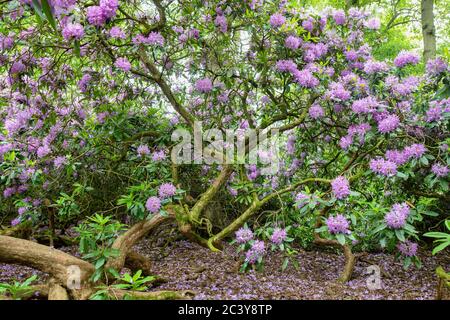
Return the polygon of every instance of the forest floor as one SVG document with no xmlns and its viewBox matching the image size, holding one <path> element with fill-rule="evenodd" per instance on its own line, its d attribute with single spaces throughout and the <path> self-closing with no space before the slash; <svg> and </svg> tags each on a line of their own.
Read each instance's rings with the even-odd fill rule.
<svg viewBox="0 0 450 320">
<path fill-rule="evenodd" d="M 366 254 L 363 259 L 357 262 L 352 280 L 345 284 L 340 284 L 336 281 L 344 265 L 343 255 L 327 251 L 301 251 L 290 259 L 296 259 L 299 267 L 295 268 L 291 262 L 285 271 L 280 271 L 284 257 L 279 253 L 267 253 L 263 271 L 250 271 L 246 273 L 239 273 L 239 261 L 240 255 L 235 252 L 235 247 L 227 245 L 222 252 L 216 253 L 187 241 L 178 241 L 166 248 L 150 246 L 148 240 L 144 240 L 134 248 L 152 261 L 154 274 L 166 278 L 166 282 L 157 287 L 157 290 L 193 290 L 196 294 L 195 299 L 357 299 L 434 299 L 436 290 L 435 268 L 440 265 L 447 268 L 450 264 L 450 255 L 444 254 L 433 257 L 426 253 L 419 254 L 423 264 L 421 270 L 413 266 L 404 271 L 401 261 L 395 260 L 394 256 L 382 253 Z M 40 281 L 45 281 L 47 276 L 30 268 L 14 265 L 0 264 L 0 282 L 22 281 L 33 274 L 38 274 Z M 371 265 L 378 265 L 381 271 L 381 289 L 370 290 L 366 284 L 369 276 L 367 269 Z M 73 254 L 77 252 L 77 247 L 67 247 L 62 250 Z"/>
</svg>

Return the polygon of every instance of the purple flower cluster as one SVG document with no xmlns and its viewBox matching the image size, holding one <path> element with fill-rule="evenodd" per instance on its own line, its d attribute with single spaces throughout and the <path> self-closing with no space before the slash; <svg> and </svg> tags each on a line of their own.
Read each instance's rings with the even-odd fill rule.
<svg viewBox="0 0 450 320">
<path fill-rule="evenodd" d="M 286 229 L 276 228 L 275 228 L 271 236 L 271 241 L 275 244 L 279 245 L 279 244 L 283 243 L 287 236 L 287 232 Z"/>
<path fill-rule="evenodd" d="M 388 133 L 393 131 L 397 128 L 400 123 L 400 120 L 398 116 L 394 114 L 390 114 L 392 115 L 388 115 L 382 120 L 378 123 L 378 131 L 381 133 Z"/>
<path fill-rule="evenodd" d="M 12 65 L 10 69 L 10 73 L 13 74 L 19 74 L 25 71 L 26 70 L 26 66 L 20 61 L 15 61 Z"/>
<path fill-rule="evenodd" d="M 49 154 L 51 153 L 51 149 L 48 144 L 44 144 L 37 149 L 36 153 L 38 158 L 43 158 Z"/>
<path fill-rule="evenodd" d="M 304 60 L 309 63 L 313 62 L 317 60 L 323 56 L 328 52 L 328 46 L 325 44 L 320 42 L 315 44 L 310 42 L 305 42 L 307 43 L 304 43 L 303 47 L 305 50 L 304 56 Z"/>
<path fill-rule="evenodd" d="M 155 196 L 154 196 L 147 198 L 146 204 L 145 206 L 148 211 L 152 213 L 158 213 L 161 207 L 161 202 L 159 198 Z"/>
<path fill-rule="evenodd" d="M 309 116 L 313 119 L 317 119 L 322 117 L 325 115 L 325 111 L 324 110 L 321 106 L 317 104 L 314 104 L 310 107 L 309 112 Z"/>
<path fill-rule="evenodd" d="M 433 164 L 431 170 L 437 177 L 446 177 L 450 171 L 448 167 L 440 163 L 437 163 L 437 162 Z"/>
<path fill-rule="evenodd" d="M 315 77 L 313 75 L 309 70 L 305 69 L 300 71 L 295 69 L 294 74 L 294 78 L 297 83 L 306 88 L 311 88 L 315 87 L 319 85 L 319 80 Z"/>
<path fill-rule="evenodd" d="M 84 35 L 84 29 L 82 25 L 77 23 L 68 23 L 63 27 L 62 34 L 64 38 L 64 39 L 69 40 L 75 39 L 77 40 L 81 39 Z"/>
<path fill-rule="evenodd" d="M 88 7 L 87 12 L 87 18 L 89 23 L 96 26 L 100 26 L 104 25 L 107 20 L 113 18 L 116 14 L 116 12 L 119 6 L 118 0 L 100 0 L 99 6 L 94 6 Z"/>
<path fill-rule="evenodd" d="M 445 113 L 449 113 L 450 111 L 450 98 L 449 98 L 438 101 L 432 101 L 429 108 L 426 113 L 426 121 L 429 122 L 434 122 L 439 121 L 443 119 L 443 114 Z"/>
<path fill-rule="evenodd" d="M 300 209 L 307 204 L 309 199 L 310 199 L 310 196 L 307 194 L 301 192 L 296 195 L 295 201 L 297 204 L 297 208 Z"/>
<path fill-rule="evenodd" d="M 406 220 L 409 215 L 410 211 L 409 207 L 406 203 L 402 203 L 400 204 L 398 203 L 393 205 L 391 209 L 386 215 L 384 219 L 388 227 L 392 229 L 400 229 L 404 227 L 406 223 Z"/>
<path fill-rule="evenodd" d="M 353 142 L 353 138 L 357 135 L 359 138 L 361 145 L 364 141 L 364 137 L 367 132 L 370 131 L 371 127 L 369 123 L 365 123 L 357 125 L 353 125 L 349 127 L 348 132 L 346 136 L 341 137 L 339 144 L 342 149 L 346 150 Z"/>
<path fill-rule="evenodd" d="M 310 32 L 312 32 L 314 28 L 314 20 L 311 18 L 307 19 L 302 22 L 302 27 L 306 30 Z"/>
<path fill-rule="evenodd" d="M 418 244 L 407 240 L 407 241 L 399 243 L 397 246 L 397 248 L 402 255 L 406 257 L 412 257 L 416 255 L 417 253 L 418 248 Z"/>
<path fill-rule="evenodd" d="M 64 156 L 59 156 L 54 159 L 54 165 L 56 169 L 59 169 L 67 163 L 67 158 Z"/>
<path fill-rule="evenodd" d="M 91 80 L 92 80 L 92 76 L 90 74 L 86 73 L 87 74 L 84 74 L 78 83 L 78 88 L 79 86 L 80 91 L 84 93 L 85 92 L 88 90 L 88 86 Z"/>
<path fill-rule="evenodd" d="M 111 28 L 109 34 L 111 38 L 121 39 L 125 39 L 126 37 L 125 32 L 119 27 L 115 26 Z"/>
<path fill-rule="evenodd" d="M 276 13 L 272 15 L 271 16 L 269 21 L 272 27 L 276 28 L 280 27 L 286 22 L 286 18 L 281 14 L 280 13 Z"/>
<path fill-rule="evenodd" d="M 352 105 L 352 111 L 356 113 L 367 113 L 374 112 L 379 105 L 379 103 L 376 99 L 376 98 L 370 96 L 368 97 L 357 100 L 354 101 Z"/>
<path fill-rule="evenodd" d="M 401 151 L 397 150 L 387 150 L 385 156 L 386 159 L 396 164 L 397 165 L 402 165 L 409 161 L 412 158 L 420 158 L 426 151 L 426 147 L 422 144 L 413 144 L 413 145 L 406 147 Z"/>
<path fill-rule="evenodd" d="M 346 20 L 346 16 L 344 11 L 342 10 L 336 10 L 333 14 L 333 18 L 335 22 L 337 25 L 341 25 L 345 24 Z"/>
<path fill-rule="evenodd" d="M 205 78 L 196 81 L 195 86 L 196 90 L 201 93 L 207 93 L 213 90 L 213 85 L 211 79 L 207 78 Z"/>
<path fill-rule="evenodd" d="M 145 41 L 143 42 L 147 44 L 163 47 L 165 40 L 163 36 L 158 32 L 150 32 Z"/>
<path fill-rule="evenodd" d="M 138 35 L 133 38 L 132 41 L 135 45 L 146 44 L 157 46 L 161 47 L 164 46 L 165 40 L 163 36 L 158 32 L 150 32 L 148 36 L 146 37 L 141 34 Z"/>
<path fill-rule="evenodd" d="M 256 165 L 254 164 L 253 164 L 248 167 L 248 171 L 247 176 L 249 180 L 253 181 L 258 178 L 259 174 L 259 171 Z"/>
<path fill-rule="evenodd" d="M 409 64 L 414 65 L 416 65 L 419 61 L 420 60 L 418 55 L 414 53 L 406 51 L 401 51 L 394 60 L 394 65 L 399 68 L 401 68 Z"/>
<path fill-rule="evenodd" d="M 386 176 L 393 176 L 397 174 L 397 164 L 391 161 L 383 159 L 384 158 L 376 158 L 378 159 L 373 159 L 369 162 L 369 166 L 372 171 L 378 174 L 380 174 Z"/>
<path fill-rule="evenodd" d="M 137 153 L 141 156 L 142 156 L 150 154 L 150 150 L 148 146 L 146 145 L 139 145 L 137 149 Z"/>
<path fill-rule="evenodd" d="M 332 82 L 329 86 L 329 88 L 327 92 L 326 91 L 326 96 L 336 101 L 345 101 L 351 98 L 351 92 L 345 89 L 344 85 L 342 83 Z"/>
<path fill-rule="evenodd" d="M 424 155 L 427 150 L 425 146 L 422 144 L 412 144 L 404 149 L 403 152 L 406 158 L 419 158 Z"/>
<path fill-rule="evenodd" d="M 165 151 L 163 150 L 158 150 L 160 151 L 155 151 L 152 155 L 152 161 L 156 162 L 163 161 L 166 157 Z"/>
<path fill-rule="evenodd" d="M 281 72 L 288 72 L 293 73 L 297 70 L 297 66 L 294 61 L 290 60 L 278 60 L 276 64 L 276 69 Z"/>
<path fill-rule="evenodd" d="M 449 66 L 448 65 L 445 61 L 440 58 L 437 58 L 433 60 L 429 59 L 426 65 L 426 71 L 429 75 L 436 76 L 444 72 L 448 69 Z"/>
<path fill-rule="evenodd" d="M 217 16 L 214 22 L 215 24 L 219 29 L 222 33 L 226 33 L 228 29 L 228 25 L 226 17 L 223 15 L 217 15 Z"/>
<path fill-rule="evenodd" d="M 295 36 L 288 36 L 285 40 L 285 47 L 292 50 L 297 50 L 300 46 L 302 42 L 303 41 L 299 38 Z"/>
<path fill-rule="evenodd" d="M 372 18 L 368 20 L 363 24 L 369 29 L 376 30 L 380 29 L 381 25 L 381 23 L 379 19 L 377 18 Z"/>
<path fill-rule="evenodd" d="M 339 215 L 327 217 L 326 224 L 328 229 L 331 234 L 350 234 L 349 227 L 350 226 L 349 222 L 346 218 L 346 217 L 340 214 L 337 214 Z"/>
<path fill-rule="evenodd" d="M 3 194 L 4 198 L 8 198 L 14 195 L 17 191 L 18 190 L 14 187 L 8 187 L 4 189 Z"/>
<path fill-rule="evenodd" d="M 176 188 L 173 184 L 169 183 L 164 183 L 159 187 L 158 192 L 159 197 L 164 198 L 166 198 L 174 196 L 176 193 Z"/>
<path fill-rule="evenodd" d="M 252 231 L 248 228 L 240 228 L 240 229 L 236 231 L 235 236 L 236 234 L 236 239 L 237 243 L 241 244 L 246 243 L 251 240 L 252 240 L 254 236 Z"/>
<path fill-rule="evenodd" d="M 114 64 L 116 67 L 126 72 L 130 71 L 131 69 L 131 63 L 127 60 L 129 59 L 121 57 L 117 59 Z"/>
<path fill-rule="evenodd" d="M 332 180 L 331 183 L 332 191 L 337 199 L 343 199 L 347 197 L 350 193 L 350 188 L 348 180 L 343 176 L 339 176 Z"/>
<path fill-rule="evenodd" d="M 372 74 L 386 72 L 389 70 L 389 67 L 387 63 L 373 60 L 369 60 L 365 62 L 364 67 L 364 72 L 370 75 Z"/>
<path fill-rule="evenodd" d="M 252 264 L 256 263 L 259 259 L 263 257 L 265 253 L 265 245 L 263 241 L 259 240 L 255 240 L 252 244 L 251 248 L 246 252 L 246 256 L 245 261 L 248 263 Z"/>
<path fill-rule="evenodd" d="M 292 155 L 295 153 L 295 145 L 296 139 L 295 135 L 289 135 L 288 140 L 286 145 L 287 153 L 287 154 Z"/>
</svg>

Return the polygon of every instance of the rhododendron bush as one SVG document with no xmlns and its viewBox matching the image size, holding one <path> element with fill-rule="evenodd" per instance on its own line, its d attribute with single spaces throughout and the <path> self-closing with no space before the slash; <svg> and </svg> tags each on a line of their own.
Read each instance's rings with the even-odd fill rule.
<svg viewBox="0 0 450 320">
<path fill-rule="evenodd" d="M 379 61 L 371 52 L 379 43 L 380 21 L 360 9 L 312 11 L 287 1 L 242 0 L 236 1 L 166 0 L 122 1 L 21 0 L 1 2 L 0 39 L 0 179 L 2 223 L 11 225 L 0 238 L 0 261 L 29 265 L 48 273 L 74 298 L 86 298 L 95 293 L 93 283 L 111 284 L 128 260 L 143 261 L 131 247 L 154 229 L 176 227 L 183 237 L 217 252 L 231 239 L 241 254 L 241 271 L 263 267 L 265 255 L 270 251 L 284 251 L 283 270 L 291 263 L 296 246 L 330 246 L 343 250 L 346 262 L 336 279 L 346 282 L 351 278 L 358 251 L 384 250 L 398 256 L 406 267 L 421 267 L 416 253 L 423 233 L 448 218 L 450 67 L 443 57 L 421 64 L 421 57 L 412 51 L 402 51 L 391 61 Z M 182 129 L 191 134 L 200 120 L 204 129 L 264 132 L 275 129 L 279 132 L 276 170 L 270 174 L 263 173 L 263 161 L 247 162 L 253 146 L 245 140 L 247 152 L 241 162 L 208 163 L 197 158 L 188 163 L 175 163 L 170 155 L 176 144 L 171 133 Z M 51 247 L 75 234 L 84 261 L 62 252 L 49 257 L 43 253 L 48 248 L 18 237 L 23 234 Z M 65 268 L 70 264 L 81 268 L 81 288 L 68 288 Z M 163 291 L 150 297 L 175 298 L 188 293 Z M 274 157 L 259 151 L 259 157 Z"/>
</svg>

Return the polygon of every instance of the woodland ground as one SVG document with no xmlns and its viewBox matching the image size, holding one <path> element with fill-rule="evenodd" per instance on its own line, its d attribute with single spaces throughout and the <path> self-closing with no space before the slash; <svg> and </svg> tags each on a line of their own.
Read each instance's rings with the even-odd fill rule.
<svg viewBox="0 0 450 320">
<path fill-rule="evenodd" d="M 298 261 L 298 268 L 294 268 L 291 263 L 283 273 L 280 269 L 283 258 L 279 253 L 269 253 L 265 260 L 265 266 L 263 272 L 251 271 L 243 274 L 238 271 L 240 255 L 235 253 L 235 247 L 227 245 L 222 252 L 216 253 L 187 241 L 175 241 L 168 247 L 156 246 L 145 238 L 134 249 L 152 260 L 152 273 L 165 278 L 166 282 L 158 286 L 158 290 L 168 289 L 173 290 L 193 290 L 196 294 L 195 299 L 362 299 L 434 299 L 436 290 L 435 268 L 440 265 L 445 267 L 450 265 L 450 255 L 446 253 L 433 257 L 425 252 L 419 253 L 423 263 L 421 270 L 414 267 L 404 270 L 400 261 L 395 260 L 394 256 L 382 253 L 366 254 L 357 262 L 352 280 L 346 284 L 338 284 L 336 280 L 344 264 L 344 258 L 342 254 L 325 251 L 301 251 L 293 258 Z M 0 282 L 8 282 L 14 279 L 22 281 L 33 274 L 39 274 L 39 282 L 45 282 L 47 275 L 27 267 L 0 264 Z M 381 289 L 369 290 L 366 284 L 368 276 L 366 268 L 372 264 L 377 264 L 381 269 Z M 77 255 L 77 247 L 65 247 L 59 249 Z"/>
</svg>

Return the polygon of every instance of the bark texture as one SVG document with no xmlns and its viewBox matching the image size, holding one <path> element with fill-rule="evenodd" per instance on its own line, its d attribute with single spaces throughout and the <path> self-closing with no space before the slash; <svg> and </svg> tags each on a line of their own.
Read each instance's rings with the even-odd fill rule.
<svg viewBox="0 0 450 320">
<path fill-rule="evenodd" d="M 86 283 L 94 270 L 94 265 L 63 252 L 31 241 L 0 235 L 0 260 L 1 262 L 25 265 L 49 274 L 61 284 L 67 284 L 70 274 L 68 273 L 69 267 L 76 266 L 80 268 L 80 279 L 82 285 Z"/>
<path fill-rule="evenodd" d="M 138 223 L 133 226 L 127 231 L 123 234 L 117 238 L 112 247 L 114 249 L 119 250 L 119 255 L 109 260 L 106 265 L 106 271 L 110 268 L 117 270 L 121 270 L 125 263 L 127 255 L 131 248 L 141 239 L 149 232 L 166 221 L 173 218 L 173 216 L 165 217 L 159 215 L 155 215 L 149 220 L 145 220 Z"/>
<path fill-rule="evenodd" d="M 423 42 L 424 48 L 423 55 L 425 62 L 436 57 L 436 35 L 434 21 L 434 0 L 421 0 L 421 22 L 422 26 Z"/>
</svg>

